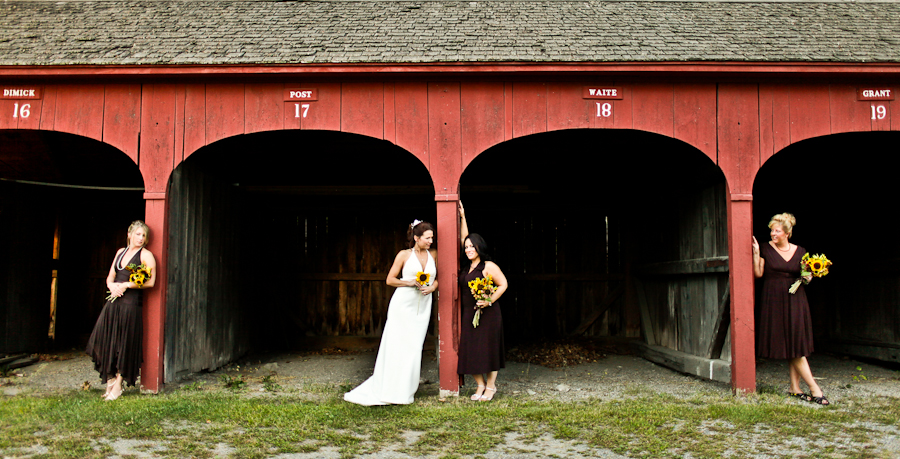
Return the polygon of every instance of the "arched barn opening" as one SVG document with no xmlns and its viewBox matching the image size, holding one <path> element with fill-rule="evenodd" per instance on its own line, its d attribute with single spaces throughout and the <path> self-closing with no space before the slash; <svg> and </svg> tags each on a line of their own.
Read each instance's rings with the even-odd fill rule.
<svg viewBox="0 0 900 459">
<path fill-rule="evenodd" d="M 754 183 L 754 235 L 761 243 L 770 240 L 767 225 L 773 215 L 783 212 L 793 213 L 797 220 L 791 241 L 805 248 L 812 254 L 824 253 L 834 263 L 826 277 L 814 279 L 806 289 L 813 321 L 815 352 L 825 351 L 900 363 L 900 267 L 895 263 L 900 257 L 900 244 L 895 239 L 896 216 L 893 207 L 899 196 L 896 185 L 896 171 L 900 169 L 900 158 L 895 153 L 900 142 L 900 132 L 871 132 L 838 134 L 801 141 L 777 153 L 763 164 Z"/>
<path fill-rule="evenodd" d="M 169 186 L 168 199 L 169 254 L 165 336 L 165 379 L 169 382 L 189 373 L 216 368 L 249 352 L 277 352 L 324 347 L 377 346 L 386 318 L 387 308 L 393 289 L 384 283 L 397 251 L 407 247 L 405 229 L 415 219 L 435 221 L 434 187 L 426 167 L 410 153 L 390 143 L 360 135 L 323 131 L 281 131 L 245 135 L 225 139 L 196 151 L 175 169 Z"/>
<path fill-rule="evenodd" d="M 528 136 L 500 144 L 482 153 L 467 166 L 460 183 L 460 196 L 466 208 L 470 230 L 484 235 L 512 287 L 502 301 L 507 347 L 545 340 L 579 336 L 598 338 L 637 338 L 637 353 L 681 371 L 725 381 L 730 379 L 730 347 L 726 338 L 729 321 L 727 310 L 728 273 L 725 180 L 723 173 L 705 154 L 684 142 L 652 133 L 628 130 L 567 130 Z"/>
<path fill-rule="evenodd" d="M 80 136 L 56 132 L 23 130 L 0 130 L 0 354 L 34 353 L 73 348 L 83 349 L 107 296 L 106 279 L 117 249 L 125 246 L 127 229 L 130 222 L 144 217 L 143 179 L 137 165 L 121 151 L 107 144 Z"/>
</svg>

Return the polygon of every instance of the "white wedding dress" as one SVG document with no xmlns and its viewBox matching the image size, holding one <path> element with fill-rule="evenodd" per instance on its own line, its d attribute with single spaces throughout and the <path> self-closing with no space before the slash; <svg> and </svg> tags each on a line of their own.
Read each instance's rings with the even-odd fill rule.
<svg viewBox="0 0 900 459">
<path fill-rule="evenodd" d="M 346 401 L 366 406 L 396 404 L 412 404 L 419 383 L 423 345 L 431 315 L 432 294 L 423 296 L 416 287 L 397 287 L 389 304 L 388 313 L 376 361 L 373 375 L 359 386 L 343 396 Z M 434 282 L 436 270 L 435 262 L 429 252 L 426 267 L 422 270 L 420 262 L 414 254 L 410 254 L 401 271 L 401 280 L 413 280 L 419 270 L 430 274 L 430 282 Z"/>
</svg>

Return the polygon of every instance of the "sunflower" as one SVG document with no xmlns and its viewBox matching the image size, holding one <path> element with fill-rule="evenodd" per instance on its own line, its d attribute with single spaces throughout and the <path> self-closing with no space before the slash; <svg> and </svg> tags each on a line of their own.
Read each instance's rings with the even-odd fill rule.
<svg viewBox="0 0 900 459">
<path fill-rule="evenodd" d="M 828 267 L 833 263 L 823 254 L 811 256 L 807 262 L 807 264 L 813 276 L 817 277 L 821 277 L 828 274 Z"/>
<path fill-rule="evenodd" d="M 416 277 L 415 282 L 419 285 L 424 286 L 429 284 L 430 278 L 430 273 L 428 273 L 420 271 L 416 273 Z"/>
</svg>

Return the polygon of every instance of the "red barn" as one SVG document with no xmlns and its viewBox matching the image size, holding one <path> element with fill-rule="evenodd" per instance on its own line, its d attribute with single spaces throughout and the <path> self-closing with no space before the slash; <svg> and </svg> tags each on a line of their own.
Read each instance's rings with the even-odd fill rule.
<svg viewBox="0 0 900 459">
<path fill-rule="evenodd" d="M 158 257 L 160 282 L 145 294 L 145 361 L 140 382 L 151 392 L 187 373 L 219 367 L 253 349 L 286 349 L 316 337 L 379 337 L 391 291 L 383 284 L 392 256 L 403 246 L 402 228 L 415 217 L 436 222 L 440 287 L 435 327 L 443 393 L 457 393 L 456 350 L 459 322 L 457 200 L 465 201 L 472 228 L 486 236 L 513 286 L 504 302 L 507 337 L 512 344 L 573 334 L 643 338 L 642 355 L 682 371 L 730 382 L 736 390 L 755 391 L 754 298 L 750 236 L 767 237 L 766 222 L 776 212 L 791 211 L 799 218 L 795 242 L 837 260 L 831 275 L 810 289 L 818 348 L 896 361 L 900 347 L 900 285 L 891 214 L 900 140 L 900 31 L 900 3 L 479 1 L 244 2 L 103 0 L 88 2 L 5 1 L 0 10 L 0 352 L 33 351 L 47 344 L 48 329 L 58 342 L 78 344 L 90 330 L 102 304 L 107 268 L 130 220 L 143 217 L 151 227 L 150 248 Z"/>
</svg>

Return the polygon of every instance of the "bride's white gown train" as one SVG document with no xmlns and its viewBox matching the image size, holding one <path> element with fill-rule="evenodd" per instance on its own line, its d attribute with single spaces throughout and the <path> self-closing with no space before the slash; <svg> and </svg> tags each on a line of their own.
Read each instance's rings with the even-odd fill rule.
<svg viewBox="0 0 900 459">
<path fill-rule="evenodd" d="M 373 375 L 359 386 L 343 396 L 346 401 L 366 406 L 396 404 L 412 404 L 419 383 L 423 345 L 431 315 L 432 295 L 422 296 L 416 287 L 397 287 L 391 299 L 386 322 L 376 361 Z M 432 255 L 428 253 L 426 266 L 423 270 L 415 254 L 411 254 L 401 270 L 401 280 L 412 280 L 420 270 L 430 274 L 433 283 L 435 278 L 436 268 Z"/>
</svg>

